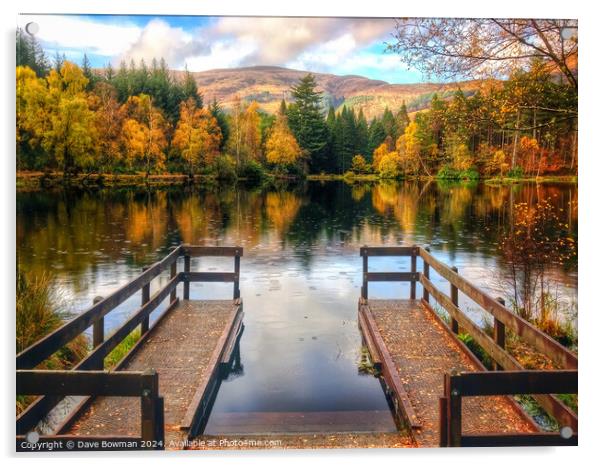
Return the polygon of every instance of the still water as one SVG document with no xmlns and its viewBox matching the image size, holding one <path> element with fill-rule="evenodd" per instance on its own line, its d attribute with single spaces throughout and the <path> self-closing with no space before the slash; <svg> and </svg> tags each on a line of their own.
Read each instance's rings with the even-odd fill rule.
<svg viewBox="0 0 602 466">
<path fill-rule="evenodd" d="M 240 186 L 236 188 L 133 190 L 27 192 L 17 193 L 17 247 L 19 268 L 35 273 L 51 272 L 58 290 L 73 313 L 87 309 L 95 296 L 106 296 L 137 275 L 143 267 L 163 257 L 172 245 L 184 243 L 208 245 L 243 245 L 240 288 L 244 304 L 244 332 L 240 342 L 241 370 L 222 383 L 213 410 L 212 419 L 222 413 L 353 411 L 389 410 L 378 379 L 360 371 L 361 341 L 356 319 L 361 282 L 360 245 L 429 244 L 435 257 L 458 268 L 462 274 L 496 296 L 506 295 L 503 264 L 499 250 L 499 240 L 511 217 L 511 205 L 518 202 L 532 203 L 549 198 L 577 240 L 577 185 L 567 184 L 492 186 L 481 184 L 398 183 L 349 185 L 342 182 L 309 182 L 297 185 L 266 189 Z M 576 310 L 577 284 L 576 263 L 550 269 L 551 282 L 568 307 Z M 230 298 L 231 285 L 192 284 L 191 299 Z M 105 318 L 109 333 L 137 308 L 141 296 L 134 296 Z M 380 283 L 370 287 L 371 297 L 408 297 L 408 286 Z M 231 271 L 231 259 L 202 258 L 192 261 L 192 270 Z M 409 270 L 407 259 L 388 258 L 371 261 L 371 271 Z M 472 303 L 461 300 L 460 306 L 479 322 L 487 318 Z M 449 285 L 433 274 L 433 282 L 446 292 Z M 163 276 L 154 287 L 166 282 Z"/>
</svg>

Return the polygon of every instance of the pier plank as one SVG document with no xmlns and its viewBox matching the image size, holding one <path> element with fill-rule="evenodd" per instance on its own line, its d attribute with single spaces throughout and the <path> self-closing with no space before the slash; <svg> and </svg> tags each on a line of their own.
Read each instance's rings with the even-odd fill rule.
<svg viewBox="0 0 602 466">
<path fill-rule="evenodd" d="M 393 368 L 388 368 L 397 372 L 414 411 L 421 424 L 421 429 L 412 429 L 412 433 L 418 446 L 433 447 L 439 445 L 439 399 L 443 393 L 443 374 L 455 371 L 460 372 L 480 371 L 481 367 L 468 357 L 450 334 L 432 314 L 425 309 L 420 300 L 372 300 L 360 301 L 360 312 L 372 316 L 367 322 L 372 324 L 371 332 L 379 334 L 382 342 L 391 356 Z M 463 431 L 471 434 L 496 432 L 507 433 L 529 433 L 538 431 L 536 425 L 525 416 L 511 399 L 505 396 L 467 398 L 463 404 Z"/>
<path fill-rule="evenodd" d="M 192 404 L 199 401 L 194 398 L 199 386 L 207 383 L 216 373 L 215 367 L 221 358 L 212 356 L 224 350 L 224 345 L 232 328 L 232 322 L 240 311 L 240 300 L 195 301 L 183 300 L 163 318 L 159 324 L 151 329 L 150 334 L 122 368 L 125 371 L 135 371 L 153 368 L 159 373 L 159 390 L 165 404 L 165 437 L 167 449 L 176 448 L 187 437 L 187 432 L 179 428 Z M 75 420 L 67 433 L 72 435 L 93 436 L 107 435 L 126 436 L 135 435 L 140 429 L 140 401 L 121 397 L 98 397 L 92 401 L 87 409 L 79 418 Z"/>
</svg>

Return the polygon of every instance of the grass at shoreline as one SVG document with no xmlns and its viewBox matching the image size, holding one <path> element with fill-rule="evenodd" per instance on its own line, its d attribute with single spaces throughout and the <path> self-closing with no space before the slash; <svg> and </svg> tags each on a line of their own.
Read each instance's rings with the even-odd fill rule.
<svg viewBox="0 0 602 466">
<path fill-rule="evenodd" d="M 241 177 L 235 180 L 220 180 L 214 175 L 196 175 L 191 179 L 187 174 L 169 174 L 151 175 L 147 178 L 144 173 L 138 174 L 81 174 L 73 176 L 70 180 L 69 185 L 83 187 L 164 187 L 191 184 L 202 184 L 206 185 L 233 184 L 237 181 L 248 181 Z M 44 173 L 43 171 L 16 172 L 16 187 L 18 191 L 34 191 L 64 186 L 64 178 L 61 172 Z M 513 184 L 526 182 L 545 183 L 565 183 L 576 184 L 578 180 L 577 176 L 567 175 L 569 176 L 554 176 L 511 178 L 483 178 L 472 182 L 482 182 L 491 186 Z M 387 181 L 376 174 L 355 174 L 348 172 L 344 174 L 308 174 L 304 179 L 310 181 L 326 181 L 369 182 Z M 269 179 L 295 182 L 304 180 L 299 178 L 268 173 L 265 178 Z M 436 181 L 445 181 L 432 176 L 415 176 L 405 180 Z M 462 180 L 446 180 L 455 183 L 462 183 Z"/>
</svg>

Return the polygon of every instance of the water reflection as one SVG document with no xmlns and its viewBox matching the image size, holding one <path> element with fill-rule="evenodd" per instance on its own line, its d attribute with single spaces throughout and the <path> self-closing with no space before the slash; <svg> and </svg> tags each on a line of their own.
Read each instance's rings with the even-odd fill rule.
<svg viewBox="0 0 602 466">
<path fill-rule="evenodd" d="M 358 374 L 361 340 L 356 323 L 357 301 L 361 284 L 359 249 L 361 245 L 429 244 L 436 258 L 459 267 L 463 274 L 485 288 L 499 294 L 498 274 L 502 269 L 498 245 L 503 229 L 512 222 L 512 204 L 522 202 L 532 204 L 547 197 L 566 220 L 573 238 L 577 239 L 577 186 L 566 184 L 491 186 L 482 184 L 390 183 L 349 185 L 342 182 L 309 182 L 281 188 L 216 187 L 209 189 L 112 190 L 17 194 L 17 247 L 19 267 L 29 271 L 53 270 L 58 287 L 66 293 L 76 312 L 88 307 L 95 295 L 106 295 L 140 272 L 141 267 L 161 258 L 171 246 L 182 242 L 209 245 L 241 245 L 246 249 L 241 266 L 241 291 L 245 309 L 245 332 L 239 344 L 246 368 L 240 376 L 224 380 L 215 401 L 214 413 L 285 411 L 389 410 L 378 381 L 369 375 Z M 569 299 L 576 301 L 577 286 L 576 262 L 551 271 L 554 280 Z M 225 298 L 230 292 L 212 284 L 197 284 L 191 287 L 191 298 Z M 134 297 L 106 318 L 109 328 L 137 307 L 140 298 Z M 386 297 L 400 296 L 407 288 L 376 284 L 370 295 Z M 226 269 L 216 259 L 204 258 L 192 267 L 214 270 Z M 406 262 L 394 258 L 383 270 L 409 266 Z M 433 273 L 434 285 L 443 285 Z"/>
</svg>

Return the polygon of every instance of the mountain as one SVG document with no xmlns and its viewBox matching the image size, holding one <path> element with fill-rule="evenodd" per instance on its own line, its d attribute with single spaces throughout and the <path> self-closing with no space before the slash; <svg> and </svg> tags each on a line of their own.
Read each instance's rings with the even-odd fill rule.
<svg viewBox="0 0 602 466">
<path fill-rule="evenodd" d="M 437 83 L 391 84 L 384 81 L 353 75 L 341 76 L 313 72 L 320 91 L 324 92 L 326 106 L 331 104 L 337 108 L 344 106 L 353 107 L 357 112 L 361 108 L 368 119 L 382 114 L 386 106 L 395 111 L 405 102 L 410 112 L 417 111 L 427 107 L 433 94 L 437 93 L 443 98 L 450 96 L 459 89 L 470 95 L 479 87 L 480 81 L 470 81 L 459 83 Z M 276 113 L 283 97 L 288 103 L 292 100 L 289 89 L 309 72 L 271 66 L 256 66 L 243 68 L 219 69 L 192 73 L 206 103 L 210 102 L 215 98 L 227 109 L 232 106 L 236 95 L 248 101 L 255 100 L 264 111 L 271 113 Z"/>
</svg>

